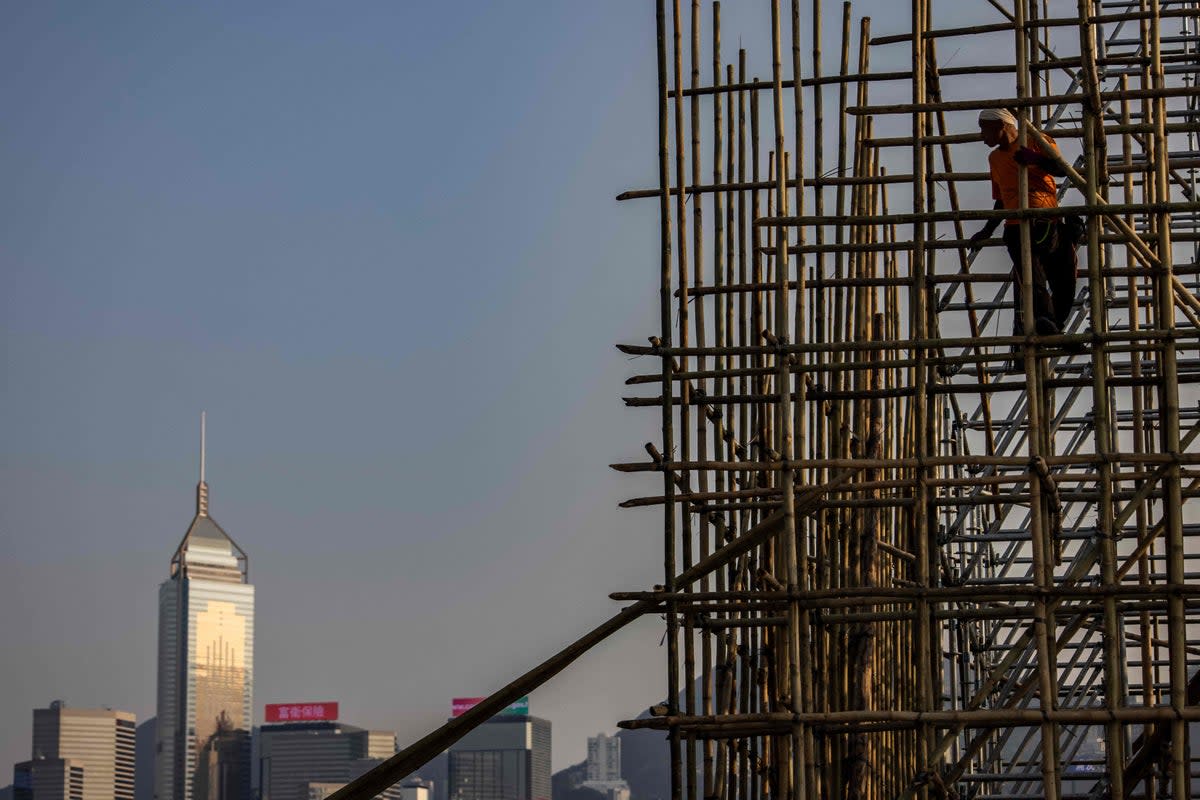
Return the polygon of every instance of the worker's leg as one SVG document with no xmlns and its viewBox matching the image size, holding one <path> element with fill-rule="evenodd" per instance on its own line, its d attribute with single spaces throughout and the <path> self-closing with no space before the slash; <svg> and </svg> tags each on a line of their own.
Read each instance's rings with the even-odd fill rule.
<svg viewBox="0 0 1200 800">
<path fill-rule="evenodd" d="M 1077 276 L 1077 256 L 1075 246 L 1063 237 L 1058 247 L 1046 260 L 1046 271 L 1052 297 L 1054 310 L 1054 318 L 1060 329 L 1064 329 L 1076 296 Z"/>
<path fill-rule="evenodd" d="M 1014 310 L 1014 335 L 1024 335 L 1022 304 L 1022 278 L 1020 236 L 1020 225 L 1004 225 L 1003 239 L 1013 264 Z M 1052 299 L 1048 289 L 1046 276 L 1039 258 L 1034 256 L 1031 264 L 1033 300 L 1035 319 L 1044 318 L 1053 321 L 1054 315 Z"/>
</svg>

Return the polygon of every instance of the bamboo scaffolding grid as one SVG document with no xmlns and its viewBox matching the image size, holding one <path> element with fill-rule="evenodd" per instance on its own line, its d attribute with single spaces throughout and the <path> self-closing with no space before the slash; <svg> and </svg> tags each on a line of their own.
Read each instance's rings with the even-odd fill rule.
<svg viewBox="0 0 1200 800">
<path fill-rule="evenodd" d="M 910 0 L 907 30 L 871 34 L 879 24 L 840 5 L 840 57 L 830 70 L 821 48 L 830 40 L 820 0 L 769 5 L 770 78 L 749 75 L 745 50 L 722 69 L 720 4 L 659 2 L 661 179 L 657 189 L 630 189 L 619 200 L 659 197 L 663 238 L 661 330 L 647 346 L 621 345 L 622 352 L 660 359 L 659 374 L 632 376 L 629 386 L 657 385 L 657 394 L 626 397 L 627 406 L 660 408 L 664 437 L 649 463 L 614 465 L 615 469 L 662 472 L 664 491 L 622 505 L 662 507 L 668 554 L 660 592 L 614 594 L 622 600 L 661 600 L 682 658 L 669 653 L 669 698 L 660 716 L 621 724 L 664 729 L 673 741 L 673 798 L 865 797 L 1183 797 L 1194 791 L 1188 730 L 1200 693 L 1197 606 L 1188 586 L 1196 577 L 1199 529 L 1185 521 L 1185 502 L 1195 495 L 1197 300 L 1197 2 L 981 1 L 977 24 L 938 27 L 932 0 Z M 1000 216 L 1024 219 L 1080 213 L 1089 220 L 1077 303 L 1063 336 L 1036 337 L 1031 327 L 1008 334 L 1010 275 L 976 268 L 963 223 Z M 986 179 L 973 118 L 981 108 L 1010 108 L 1021 116 L 1020 138 L 1043 147 L 1051 133 L 1066 152 L 1061 210 L 996 211 L 968 205 L 962 195 Z M 776 536 L 724 565 L 714 584 L 683 584 L 674 578 L 695 551 L 706 554 L 777 515 Z M 984 37 L 1013 53 L 1012 64 L 938 65 L 938 44 Z M 793 513 L 792 493 L 826 485 L 835 470 L 850 474 L 804 515 Z M 908 46 L 913 69 L 871 72 L 876 49 Z M 712 61 L 711 83 L 701 85 L 699 63 Z M 837 109 L 835 138 L 822 116 Z M 1029 265 L 1028 225 L 1022 223 L 1022 246 Z"/>
<path fill-rule="evenodd" d="M 662 490 L 622 505 L 662 507 L 664 582 L 652 591 L 613 594 L 632 604 L 577 642 L 335 794 L 332 800 L 366 800 L 634 619 L 649 613 L 665 615 L 668 697 L 649 717 L 619 724 L 665 731 L 670 743 L 671 800 L 768 800 L 772 798 L 1184 798 L 1200 793 L 1200 747 L 1189 740 L 1200 715 L 1200 529 L 1185 505 L 1200 489 L 1200 221 L 1200 3 L 1195 0 L 981 0 L 953 3 L 955 26 L 942 26 L 944 0 L 891 4 L 886 20 L 856 19 L 849 1 L 828 21 L 824 0 L 764 0 L 764 79 L 752 73 L 747 49 L 725 54 L 720 2 L 656 0 L 659 185 L 624 192 L 619 201 L 658 198 L 660 328 L 647 345 L 619 344 L 621 352 L 657 361 L 658 369 L 626 382 L 653 392 L 625 398 L 627 406 L 659 408 L 663 439 L 645 446 L 650 459 L 613 468 L 662 474 Z M 1025 285 L 1029 285 L 1029 220 L 1070 211 L 1088 220 L 1076 303 L 1062 335 L 1034 335 L 1031 292 L 1023 292 L 1025 329 L 1013 331 L 1007 260 L 995 239 L 977 260 L 963 222 L 1019 218 Z M 986 179 L 974 116 L 983 108 L 1009 108 L 1020 117 L 1019 141 L 1062 146 L 1061 210 L 994 211 L 973 199 Z M 959 47 L 955 65 L 940 64 L 938 50 Z M 840 42 L 833 64 L 823 51 Z"/>
</svg>

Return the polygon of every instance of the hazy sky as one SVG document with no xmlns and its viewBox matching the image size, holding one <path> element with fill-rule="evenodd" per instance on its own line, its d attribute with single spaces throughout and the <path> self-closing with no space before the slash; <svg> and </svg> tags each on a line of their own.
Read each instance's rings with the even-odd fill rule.
<svg viewBox="0 0 1200 800">
<path fill-rule="evenodd" d="M 57 699 L 154 715 L 157 588 L 194 510 L 200 410 L 208 410 L 211 513 L 247 551 L 257 595 L 256 703 L 338 699 L 348 723 L 398 730 L 403 745 L 444 720 L 454 695 L 486 695 L 616 610 L 606 593 L 661 582 L 659 511 L 618 511 L 617 501 L 661 488 L 653 476 L 618 476 L 606 464 L 644 458 L 641 443 L 656 438 L 657 411 L 622 407 L 623 378 L 655 364 L 627 361 L 611 345 L 657 333 L 657 212 L 653 201 L 617 204 L 616 193 L 656 182 L 654 21 L 649 2 L 63 3 L 0 3 L 0 314 L 2 359 L 0 449 L 0 771 L 29 755 L 31 709 Z M 665 683 L 661 622 L 653 617 L 624 632 L 531 697 L 532 712 L 554 721 L 555 768 L 584 758 L 585 738 L 663 698 Z M 727 54 L 736 46 L 740 22 L 727 3 Z M 769 76 L 768 52 L 756 50 L 751 70 Z M 906 23 L 876 21 L 876 30 L 895 31 Z"/>
</svg>

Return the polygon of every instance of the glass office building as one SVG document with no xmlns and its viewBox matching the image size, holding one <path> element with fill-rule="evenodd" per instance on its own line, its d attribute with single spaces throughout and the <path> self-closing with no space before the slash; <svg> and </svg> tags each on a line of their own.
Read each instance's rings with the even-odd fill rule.
<svg viewBox="0 0 1200 800">
<path fill-rule="evenodd" d="M 158 716 L 155 787 L 155 800 L 250 800 L 254 621 L 254 588 L 248 581 L 246 554 L 208 513 L 208 488 L 203 478 L 203 454 L 195 517 L 171 559 L 170 576 L 159 588 Z"/>
<path fill-rule="evenodd" d="M 551 800 L 551 724 L 546 720 L 527 715 L 501 714 L 473 730 L 452 746 L 449 752 L 449 800 Z"/>
</svg>

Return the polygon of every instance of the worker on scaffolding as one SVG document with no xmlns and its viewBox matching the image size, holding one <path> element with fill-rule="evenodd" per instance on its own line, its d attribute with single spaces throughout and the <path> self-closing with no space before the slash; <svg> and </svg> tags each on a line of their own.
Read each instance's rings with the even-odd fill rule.
<svg viewBox="0 0 1200 800">
<path fill-rule="evenodd" d="M 1018 186 L 1019 167 L 1024 164 L 1028 173 L 1028 208 L 1058 208 L 1056 178 L 1066 175 L 1057 162 L 1035 145 L 1018 147 L 1017 118 L 1005 109 L 985 109 L 979 115 L 978 122 L 984 143 L 993 148 L 988 157 L 995 209 L 1017 210 L 1020 206 Z M 1029 221 L 1032 260 L 1031 267 L 1035 332 L 1039 335 L 1052 335 L 1062 332 L 1074 303 L 1077 271 L 1076 242 L 1057 218 L 1038 217 Z M 1023 336 L 1021 237 L 1019 219 L 1004 219 L 1003 241 L 1013 262 L 1014 306 L 1014 335 Z M 971 238 L 971 250 L 977 250 L 994 232 L 1002 220 L 993 218 Z M 1046 135 L 1046 142 L 1054 147 L 1052 140 Z"/>
</svg>

